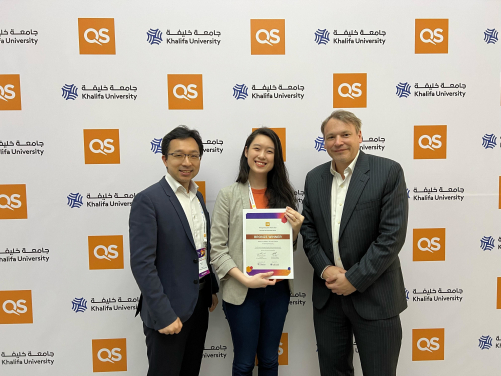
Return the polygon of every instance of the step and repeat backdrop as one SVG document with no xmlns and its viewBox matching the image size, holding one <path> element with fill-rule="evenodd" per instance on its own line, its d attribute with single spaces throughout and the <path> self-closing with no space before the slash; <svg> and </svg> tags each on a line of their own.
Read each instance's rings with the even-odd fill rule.
<svg viewBox="0 0 501 376">
<path fill-rule="evenodd" d="M 254 127 L 268 126 L 276 130 L 282 140 L 286 163 L 300 206 L 304 196 L 304 179 L 308 171 L 329 159 L 319 125 L 336 108 L 351 110 L 363 121 L 361 151 L 399 161 L 405 170 L 410 211 L 407 241 L 400 254 L 409 308 L 402 313 L 403 337 L 398 373 L 406 376 L 497 375 L 501 366 L 501 82 L 501 1 L 126 1 L 1 1 L 0 23 L 0 375 L 25 375 L 76 376 L 104 372 L 141 376 L 146 373 L 147 359 L 141 320 L 134 317 L 139 295 L 129 264 L 128 217 L 133 196 L 165 175 L 160 148 L 161 138 L 179 123 L 199 130 L 204 141 L 204 153 L 196 180 L 211 212 L 219 189 L 234 182 L 244 142 Z M 300 242 L 295 256 L 296 279 L 279 351 L 280 375 L 319 375 L 312 316 L 311 289 L 312 271 Z M 229 329 L 220 305 L 211 315 L 201 375 L 230 375 L 233 352 Z M 354 339 L 356 375 L 361 373 Z"/>
</svg>

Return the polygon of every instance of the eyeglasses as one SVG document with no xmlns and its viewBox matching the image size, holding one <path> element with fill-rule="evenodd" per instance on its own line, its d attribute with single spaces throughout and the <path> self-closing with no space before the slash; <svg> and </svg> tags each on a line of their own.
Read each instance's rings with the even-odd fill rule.
<svg viewBox="0 0 501 376">
<path fill-rule="evenodd" d="M 166 154 L 172 156 L 174 160 L 179 161 L 181 161 L 184 160 L 187 156 L 190 161 L 198 161 L 201 159 L 201 155 L 199 154 L 191 154 L 173 153 Z"/>
</svg>

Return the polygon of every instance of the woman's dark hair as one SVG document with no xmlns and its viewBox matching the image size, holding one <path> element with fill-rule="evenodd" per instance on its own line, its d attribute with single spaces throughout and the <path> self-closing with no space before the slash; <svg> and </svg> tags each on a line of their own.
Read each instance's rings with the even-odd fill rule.
<svg viewBox="0 0 501 376">
<path fill-rule="evenodd" d="M 265 127 L 257 129 L 250 134 L 245 143 L 245 146 L 240 159 L 239 173 L 236 182 L 246 184 L 248 180 L 250 168 L 245 153 L 246 147 L 248 150 L 257 135 L 263 135 L 268 137 L 273 141 L 275 149 L 274 154 L 274 165 L 272 169 L 267 175 L 267 185 L 266 196 L 269 208 L 283 208 L 288 205 L 297 211 L 297 201 L 295 197 L 294 191 L 290 183 L 287 170 L 284 163 L 281 143 L 277 134 L 272 129 Z"/>
<path fill-rule="evenodd" d="M 172 140 L 177 139 L 182 139 L 193 138 L 196 142 L 198 144 L 200 157 L 202 157 L 203 153 L 203 143 L 199 133 L 197 130 L 190 130 L 186 125 L 180 125 L 171 131 L 163 137 L 161 145 L 162 153 L 167 159 L 168 157 L 169 145 Z"/>
</svg>

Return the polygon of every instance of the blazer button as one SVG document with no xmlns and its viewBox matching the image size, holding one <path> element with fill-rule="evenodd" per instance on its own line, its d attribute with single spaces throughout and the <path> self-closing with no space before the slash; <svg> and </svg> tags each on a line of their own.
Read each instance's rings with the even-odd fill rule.
<svg viewBox="0 0 501 376">
<path fill-rule="evenodd" d="M 198 284 L 200 282 L 198 280 L 194 280 L 193 282 L 194 284 Z"/>
<path fill-rule="evenodd" d="M 193 263 L 197 263 L 199 261 L 195 259 L 194 258 Z"/>
</svg>

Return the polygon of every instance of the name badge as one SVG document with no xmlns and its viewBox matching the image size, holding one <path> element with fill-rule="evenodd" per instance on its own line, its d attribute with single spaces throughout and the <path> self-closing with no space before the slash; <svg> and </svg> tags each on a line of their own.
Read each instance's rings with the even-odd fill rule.
<svg viewBox="0 0 501 376">
<path fill-rule="evenodd" d="M 207 257 L 206 248 L 202 248 L 198 250 L 197 251 L 199 262 L 199 278 L 201 278 L 210 273 L 207 263 Z"/>
</svg>

